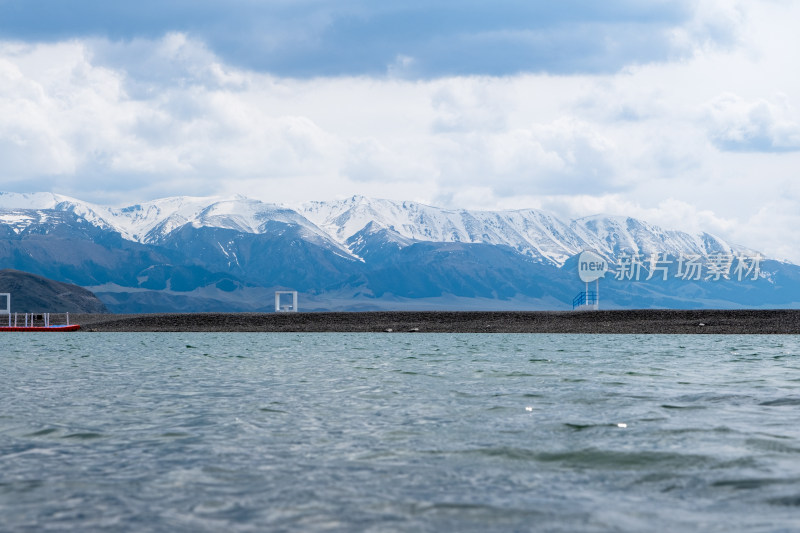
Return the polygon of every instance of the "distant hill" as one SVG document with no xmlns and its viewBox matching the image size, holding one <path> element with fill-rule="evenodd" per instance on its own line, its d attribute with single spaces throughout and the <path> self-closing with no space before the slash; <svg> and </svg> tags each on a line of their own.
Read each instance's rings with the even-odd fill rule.
<svg viewBox="0 0 800 533">
<path fill-rule="evenodd" d="M 800 308 L 800 265 L 777 261 L 708 233 L 693 234 L 660 228 L 632 217 L 600 215 L 565 221 L 539 210 L 487 211 L 450 210 L 414 203 L 360 197 L 288 207 L 241 197 L 223 198 L 174 197 L 121 208 L 106 207 L 51 193 L 0 193 L 0 265 L 88 288 L 114 313 L 193 312 L 273 312 L 275 291 L 296 290 L 301 311 L 435 310 L 570 310 L 578 293 L 600 289 L 604 309 L 635 308 Z M 591 288 L 578 277 L 580 254 L 588 249 L 601 256 L 608 274 Z M 45 298 L 35 305 L 55 311 L 56 302 Z"/>
<path fill-rule="evenodd" d="M 11 293 L 11 312 L 28 312 L 39 313 L 46 312 L 59 313 L 63 312 L 84 313 L 109 313 L 108 309 L 92 292 L 79 286 L 51 280 L 41 276 L 16 270 L 6 269 L 0 271 L 0 293 Z"/>
</svg>

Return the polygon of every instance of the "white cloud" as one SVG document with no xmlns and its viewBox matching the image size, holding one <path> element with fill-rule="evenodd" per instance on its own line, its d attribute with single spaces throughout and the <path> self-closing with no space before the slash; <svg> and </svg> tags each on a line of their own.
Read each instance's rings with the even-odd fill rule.
<svg viewBox="0 0 800 533">
<path fill-rule="evenodd" d="M 721 150 L 748 152 L 783 152 L 800 150 L 800 123 L 790 117 L 796 115 L 784 99 L 778 105 L 762 98 L 756 100 L 748 101 L 732 93 L 727 93 L 717 97 L 706 106 L 707 114 L 710 123 L 709 136 L 714 145 Z"/>
<path fill-rule="evenodd" d="M 431 178 L 433 170 L 429 162 L 419 158 L 408 158 L 403 155 L 414 149 L 391 148 L 375 138 L 371 137 L 363 139 L 355 139 L 350 141 L 346 151 L 346 158 L 341 169 L 341 174 L 345 177 L 360 183 L 372 182 L 385 184 L 394 183 L 417 184 L 421 181 Z"/>
<path fill-rule="evenodd" d="M 387 66 L 387 75 L 391 78 L 412 78 L 416 76 L 415 68 L 417 62 L 413 57 L 401 54 L 398 54 L 393 62 Z"/>
<path fill-rule="evenodd" d="M 92 64 L 93 50 L 87 43 L 66 43 L 23 48 L 5 46 L 0 71 L 0 109 L 4 118 L 0 124 L 0 150 L 4 151 L 3 182 L 8 183 L 17 178 L 27 181 L 38 176 L 59 176 L 53 187 L 96 189 L 99 184 L 110 191 L 121 189 L 127 199 L 133 189 L 152 191 L 160 186 L 167 194 L 181 193 L 170 185 L 173 180 L 196 182 L 189 193 L 213 191 L 221 177 L 288 176 L 322 172 L 339 151 L 338 140 L 324 131 L 308 117 L 281 113 L 250 102 L 237 81 L 234 91 L 220 85 L 220 68 L 211 68 L 184 84 L 155 86 L 153 91 L 129 91 L 130 87 L 141 88 L 141 80 L 130 83 L 130 73 Z M 190 43 L 170 34 L 154 49 L 167 49 L 169 57 L 195 62 Z M 226 76 L 242 81 L 254 76 L 228 71 Z"/>
<path fill-rule="evenodd" d="M 692 50 L 730 47 L 741 44 L 745 36 L 747 24 L 747 15 L 744 8 L 745 3 L 728 0 L 706 0 L 693 2 L 694 11 L 693 16 L 686 24 L 672 28 L 673 47 L 691 53 Z"/>
<path fill-rule="evenodd" d="M 124 41 L 111 41 L 95 39 L 87 40 L 87 47 L 92 63 L 97 66 L 104 67 L 125 73 L 126 89 L 130 96 L 146 99 L 168 88 L 199 86 L 218 89 L 223 88 L 233 91 L 239 89 L 246 88 L 248 77 L 236 69 L 226 67 L 201 41 L 190 38 L 186 33 L 172 32 L 159 39 L 146 39 L 140 38 Z"/>
<path fill-rule="evenodd" d="M 735 233 L 743 242 L 758 243 L 753 246 L 762 251 L 767 252 L 769 257 L 781 260 L 788 260 L 800 265 L 800 253 L 798 253 L 798 240 L 793 229 L 800 226 L 800 214 L 797 199 L 777 199 L 760 207 L 757 213 L 740 224 Z"/>
<path fill-rule="evenodd" d="M 507 128 L 507 114 L 508 110 L 503 108 L 503 102 L 499 102 L 492 93 L 490 81 L 474 78 L 465 83 L 463 79 L 456 79 L 446 82 L 434 92 L 430 102 L 436 114 L 430 129 L 435 133 L 462 133 L 478 131 L 501 131 Z"/>
<path fill-rule="evenodd" d="M 584 191 L 595 192 L 618 187 L 611 161 L 614 143 L 586 123 L 572 118 L 563 118 L 547 124 L 535 124 L 528 127 L 487 133 L 473 132 L 446 135 L 438 159 L 443 174 L 440 185 L 454 187 L 481 184 L 490 185 L 496 195 L 501 197 L 525 194 L 549 194 Z"/>
</svg>

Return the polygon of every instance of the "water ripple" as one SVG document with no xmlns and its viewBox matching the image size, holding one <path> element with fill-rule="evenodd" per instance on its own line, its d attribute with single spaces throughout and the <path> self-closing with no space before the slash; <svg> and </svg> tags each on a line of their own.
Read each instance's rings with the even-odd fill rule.
<svg viewBox="0 0 800 533">
<path fill-rule="evenodd" d="M 800 480 L 800 399 L 795 395 L 800 338 L 760 336 L 525 335 L 213 334 L 84 334 L 69 337 L 16 336 L 0 374 L 0 529 L 12 531 L 66 530 L 103 531 L 509 531 L 789 531 L 795 528 Z"/>
</svg>

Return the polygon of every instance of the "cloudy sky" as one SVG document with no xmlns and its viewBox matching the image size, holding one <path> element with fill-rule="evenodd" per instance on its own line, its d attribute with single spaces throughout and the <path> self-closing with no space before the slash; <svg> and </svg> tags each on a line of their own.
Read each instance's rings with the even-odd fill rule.
<svg viewBox="0 0 800 533">
<path fill-rule="evenodd" d="M 359 195 L 418 201 L 449 208 L 541 208 L 567 219 L 601 213 L 633 215 L 666 228 L 708 231 L 779 258 L 800 262 L 800 69 L 792 58 L 800 48 L 800 2 L 789 0 L 495 0 L 491 2 L 467 0 L 191 0 L 119 2 L 104 0 L 0 0 L 0 191 L 52 191 L 112 206 L 176 195 L 244 195 L 279 204 Z"/>
</svg>

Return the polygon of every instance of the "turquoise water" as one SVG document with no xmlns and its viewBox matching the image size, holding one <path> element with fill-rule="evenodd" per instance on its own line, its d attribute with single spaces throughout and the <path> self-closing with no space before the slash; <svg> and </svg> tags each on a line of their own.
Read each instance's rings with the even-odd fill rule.
<svg viewBox="0 0 800 533">
<path fill-rule="evenodd" d="M 3 334 L 0 360 L 0 531 L 179 531 L 794 531 L 800 529 L 800 337 L 791 336 L 712 336 L 404 334 L 36 334 Z"/>
</svg>

